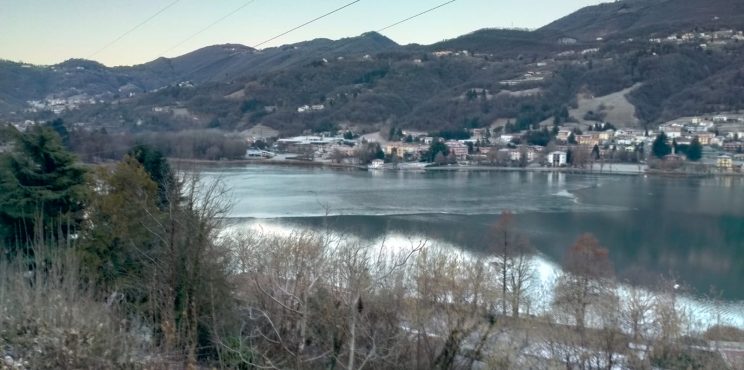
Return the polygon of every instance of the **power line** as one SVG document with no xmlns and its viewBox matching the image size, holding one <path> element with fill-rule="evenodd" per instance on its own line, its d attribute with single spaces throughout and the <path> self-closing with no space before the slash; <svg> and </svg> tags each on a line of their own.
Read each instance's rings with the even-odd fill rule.
<svg viewBox="0 0 744 370">
<path fill-rule="evenodd" d="M 223 21 L 229 17 L 235 14 L 249 5 L 255 2 L 257 0 L 249 0 L 247 2 L 220 18 L 210 24 L 182 41 L 176 45 L 170 48 L 161 54 L 161 56 L 181 46 L 187 42 L 191 40 L 202 33 L 205 32 L 217 24 Z"/>
<path fill-rule="evenodd" d="M 146 19 L 125 32 L 123 34 L 88 56 L 87 59 L 90 59 L 97 55 L 112 45 L 116 43 L 153 19 L 175 5 L 182 0 L 175 0 L 170 3 Z"/>
<path fill-rule="evenodd" d="M 357 3 L 362 0 L 356 0 L 320 16 L 291 29 L 253 46 L 254 50 L 261 46 L 265 44 L 275 40 L 292 32 L 304 27 L 317 21 L 340 11 Z"/>
<path fill-rule="evenodd" d="M 406 22 L 423 15 L 455 2 L 457 0 L 453 0 L 446 2 L 434 7 L 417 14 L 402 20 L 378 30 L 377 32 L 382 32 Z"/>
</svg>

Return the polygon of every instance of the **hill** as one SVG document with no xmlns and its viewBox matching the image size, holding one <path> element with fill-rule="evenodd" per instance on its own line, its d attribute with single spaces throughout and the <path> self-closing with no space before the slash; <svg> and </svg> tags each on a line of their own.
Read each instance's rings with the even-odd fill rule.
<svg viewBox="0 0 744 370">
<path fill-rule="evenodd" d="M 8 113 L 8 109 L 21 109 L 27 106 L 26 101 L 74 97 L 82 94 L 85 99 L 109 100 L 137 93 L 142 93 L 188 81 L 193 83 L 218 82 L 285 69 L 324 59 L 372 54 L 400 48 L 395 42 L 379 34 L 372 32 L 355 37 L 338 40 L 319 39 L 292 45 L 258 50 L 242 45 L 230 44 L 209 46 L 175 58 L 160 58 L 142 65 L 108 68 L 96 62 L 82 59 L 72 59 L 53 66 L 38 66 L 8 61 L 0 61 L 0 86 L 5 87 L 0 93 L 0 113 Z"/>
<path fill-rule="evenodd" d="M 575 38 L 581 41 L 591 41 L 599 38 L 626 37 L 630 35 L 647 35 L 659 32 L 672 32 L 687 28 L 717 28 L 739 26 L 744 24 L 744 2 L 737 0 L 624 0 L 587 7 L 539 29 L 540 32 Z"/>
<path fill-rule="evenodd" d="M 376 32 L 339 40 L 320 39 L 260 50 L 233 44 L 210 46 L 176 58 L 161 58 L 138 66 L 108 68 L 92 61 L 72 60 L 51 67 L 0 61 L 0 104 L 0 116 L 10 120 L 48 119 L 59 113 L 66 121 L 126 130 L 179 130 L 195 128 L 242 130 L 260 124 L 287 134 L 341 127 L 355 127 L 365 131 L 391 126 L 431 131 L 490 126 L 497 122 L 512 122 L 511 129 L 525 129 L 552 122 L 561 123 L 568 119 L 584 122 L 601 102 L 587 102 L 586 96 L 611 97 L 613 110 L 604 117 L 617 126 L 653 125 L 676 117 L 740 109 L 744 104 L 740 81 L 744 81 L 744 5 L 732 0 L 691 1 L 687 0 L 628 0 L 588 7 L 535 31 L 486 29 L 431 45 L 399 45 Z"/>
</svg>

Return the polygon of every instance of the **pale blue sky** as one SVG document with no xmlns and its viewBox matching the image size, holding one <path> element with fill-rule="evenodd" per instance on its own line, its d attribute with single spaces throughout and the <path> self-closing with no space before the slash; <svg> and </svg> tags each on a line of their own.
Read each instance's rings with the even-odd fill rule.
<svg viewBox="0 0 744 370">
<path fill-rule="evenodd" d="M 179 2 L 143 26 L 92 58 L 108 65 L 127 65 L 143 63 L 161 56 L 174 57 L 210 44 L 237 43 L 251 46 L 347 3 L 352 0 L 258 0 L 181 46 L 173 48 L 186 38 L 250 0 L 180 0 Z M 0 0 L 0 58 L 38 64 L 55 64 L 70 58 L 85 58 L 175 0 Z M 599 0 L 458 0 L 452 4 L 384 32 L 386 36 L 401 44 L 416 43 L 429 44 L 484 28 L 505 27 L 537 28 L 585 6 L 603 2 Z M 358 35 L 371 30 L 376 30 L 439 4 L 445 0 L 363 0 L 348 8 L 264 46 L 274 46 L 321 37 L 335 39 Z"/>
</svg>

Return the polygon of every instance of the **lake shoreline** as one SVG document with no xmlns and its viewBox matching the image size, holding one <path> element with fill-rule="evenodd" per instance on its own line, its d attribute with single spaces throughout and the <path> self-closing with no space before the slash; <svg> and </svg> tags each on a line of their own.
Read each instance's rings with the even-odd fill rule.
<svg viewBox="0 0 744 370">
<path fill-rule="evenodd" d="M 744 173 L 689 173 L 648 169 L 640 171 L 625 171 L 570 168 L 563 167 L 559 168 L 544 167 L 534 168 L 505 167 L 468 165 L 464 166 L 429 166 L 417 168 L 388 168 L 376 169 L 372 171 L 397 172 L 515 172 L 538 173 L 555 173 L 597 175 L 671 177 L 678 178 L 744 177 Z M 168 158 L 169 161 L 177 167 L 183 167 L 191 165 L 198 166 L 214 165 L 220 167 L 226 167 L 240 165 L 281 166 L 312 168 L 324 168 L 340 170 L 349 170 L 368 171 L 369 169 L 365 166 L 313 161 L 287 160 L 248 159 L 236 160 L 206 160 L 175 158 Z"/>
<path fill-rule="evenodd" d="M 274 166 L 284 166 L 295 167 L 316 168 L 347 169 L 360 170 L 368 170 L 365 166 L 350 165 L 312 161 L 290 160 L 277 160 L 255 159 L 229 160 L 205 160 L 176 158 L 168 158 L 169 162 L 177 166 L 200 165 L 198 166 L 211 165 L 215 165 L 219 167 L 226 167 L 238 165 L 251 165 Z"/>
</svg>

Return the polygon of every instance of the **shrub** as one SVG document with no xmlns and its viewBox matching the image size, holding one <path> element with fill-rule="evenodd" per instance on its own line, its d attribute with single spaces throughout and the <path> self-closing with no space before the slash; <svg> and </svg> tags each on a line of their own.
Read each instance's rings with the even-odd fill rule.
<svg viewBox="0 0 744 370">
<path fill-rule="evenodd" d="M 115 295 L 107 300 L 99 300 L 80 278 L 77 257 L 68 249 L 60 248 L 54 251 L 47 247 L 36 247 L 35 252 L 35 265 L 44 267 L 29 272 L 27 264 L 14 261 L 0 261 L 0 351 L 6 366 L 25 369 L 116 368 L 142 368 L 154 366 L 148 331 L 135 321 L 128 320 L 119 313 Z"/>
</svg>

